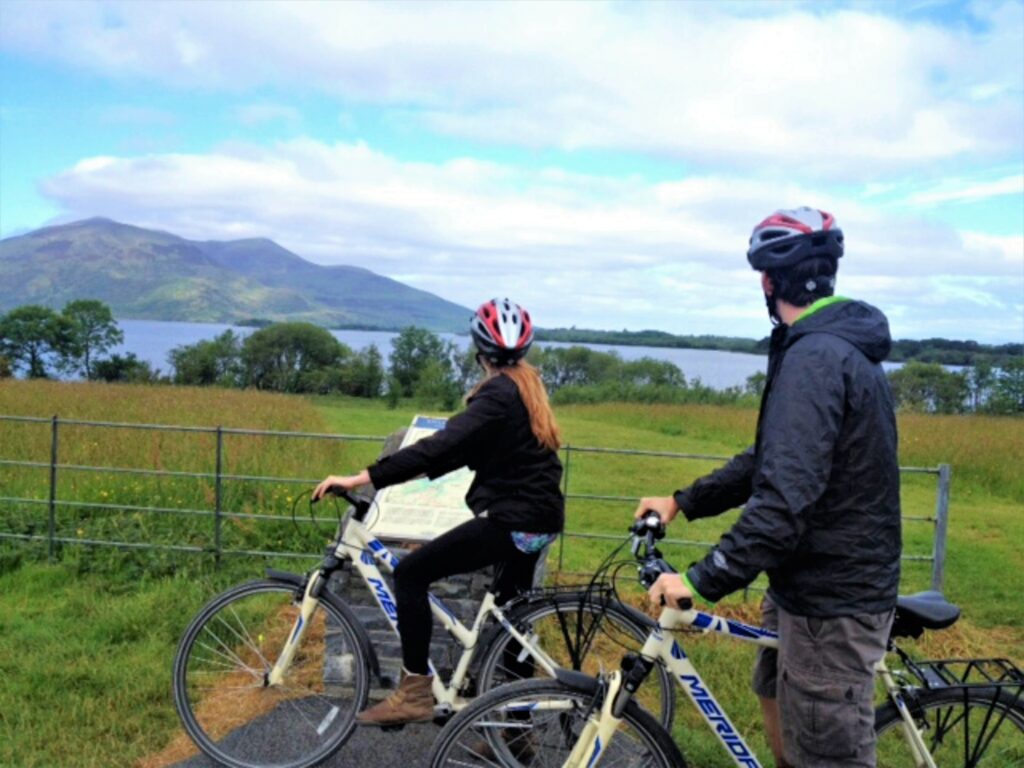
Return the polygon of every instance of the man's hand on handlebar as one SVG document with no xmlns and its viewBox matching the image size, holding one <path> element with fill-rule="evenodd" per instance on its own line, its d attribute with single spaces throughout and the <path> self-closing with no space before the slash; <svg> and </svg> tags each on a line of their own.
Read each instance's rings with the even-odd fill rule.
<svg viewBox="0 0 1024 768">
<path fill-rule="evenodd" d="M 675 501 L 674 497 L 670 496 L 666 497 L 645 497 L 641 499 L 634 513 L 634 519 L 641 519 L 648 510 L 657 512 L 663 523 L 667 525 L 677 516 L 680 510 Z"/>
<path fill-rule="evenodd" d="M 335 488 L 340 488 L 346 491 L 351 491 L 358 487 L 370 483 L 369 475 L 367 470 L 364 470 L 358 474 L 349 476 L 340 476 L 330 475 L 318 484 L 312 492 L 311 500 L 315 503 L 331 492 Z"/>
<path fill-rule="evenodd" d="M 686 599 L 692 602 L 693 595 L 683 582 L 681 575 L 676 573 L 663 573 L 649 590 L 648 594 L 651 602 L 655 607 L 666 605 L 676 608 L 680 606 L 680 600 Z"/>
</svg>

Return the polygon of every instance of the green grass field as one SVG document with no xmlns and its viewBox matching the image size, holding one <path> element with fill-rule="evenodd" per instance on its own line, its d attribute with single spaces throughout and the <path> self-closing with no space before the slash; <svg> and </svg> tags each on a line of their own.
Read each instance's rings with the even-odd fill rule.
<svg viewBox="0 0 1024 768">
<path fill-rule="evenodd" d="M 179 634 L 202 602 L 224 585 L 259 574 L 262 559 L 226 557 L 217 572 L 211 556 L 66 545 L 58 549 L 59 563 L 47 565 L 45 544 L 0 541 L 0 707 L 0 766 L 155 766 L 149 759 L 180 735 L 169 692 L 170 665 Z M 953 629 L 925 638 L 918 650 L 929 655 L 1008 655 L 1024 663 L 1024 623 L 1014 601 L 1024 556 L 1024 481 L 1017 465 L 1024 452 L 1024 422 L 1007 418 L 901 416 L 901 464 L 919 466 L 954 465 L 946 593 L 963 607 L 965 618 Z M 0 414 L 148 423 L 207 425 L 381 436 L 408 424 L 416 409 L 409 404 L 390 411 L 382 403 L 347 399 L 308 399 L 234 391 L 6 381 L 0 384 Z M 569 445 L 728 455 L 744 448 L 752 438 L 755 411 L 711 406 L 608 405 L 563 407 L 557 413 Z M 61 463 L 212 473 L 214 435 L 66 426 L 61 432 Z M 376 445 L 279 438 L 225 437 L 225 473 L 310 478 L 360 468 L 380 449 Z M 226 520 L 223 532 L 225 548 L 320 550 L 324 528 L 293 526 L 288 519 L 292 501 L 305 485 L 237 480 L 223 486 L 224 510 L 283 516 L 281 521 Z M 634 497 L 666 494 L 717 465 L 715 461 L 572 453 L 568 468 L 570 493 Z M 80 502 L 209 510 L 214 489 L 210 478 L 147 477 L 70 470 L 59 477 L 59 498 Z M 213 522 L 207 517 L 69 506 L 59 508 L 58 531 L 67 536 L 210 546 Z M 752 652 L 711 638 L 702 638 L 687 647 L 740 729 L 759 733 L 759 716 L 747 682 Z M 623 535 L 634 503 L 571 501 L 568 530 Z M 48 462 L 50 425 L 0 423 L 0 459 Z M 46 469 L 0 466 L 0 496 L 45 500 L 49 489 Z M 700 726 L 683 717 L 675 734 L 693 764 L 729 765 Z M 561 553 L 565 580 L 591 569 L 613 544 L 568 539 Z M 0 530 L 45 532 L 45 505 L 0 503 Z M 903 497 L 905 513 L 932 514 L 936 499 L 932 476 L 906 476 Z M 727 515 L 695 524 L 675 523 L 669 536 L 712 542 L 733 517 Z M 928 552 L 931 533 L 928 524 L 906 525 L 907 551 Z M 904 591 L 928 586 L 928 565 L 905 567 Z M 754 619 L 757 604 L 736 597 L 722 603 L 723 612 Z M 683 566 L 700 554 L 701 547 L 666 547 L 667 558 Z M 557 551 L 549 561 L 549 574 L 557 570 Z M 763 755 L 764 743 L 757 736 L 752 742 Z"/>
</svg>

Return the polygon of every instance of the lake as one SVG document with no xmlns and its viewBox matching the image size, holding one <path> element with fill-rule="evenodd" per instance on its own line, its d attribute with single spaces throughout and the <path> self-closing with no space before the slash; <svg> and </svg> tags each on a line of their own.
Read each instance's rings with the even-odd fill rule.
<svg viewBox="0 0 1024 768">
<path fill-rule="evenodd" d="M 616 352 L 626 361 L 647 357 L 668 361 L 679 367 L 690 381 L 698 378 L 706 385 L 719 389 L 734 386 L 743 386 L 750 375 L 766 369 L 767 357 L 726 351 L 595 344 L 586 344 L 590 349 L 606 352 Z M 168 354 L 174 347 L 211 339 L 230 328 L 244 337 L 255 329 L 223 324 L 152 321 L 142 320 L 119 320 L 118 324 L 124 333 L 124 343 L 113 351 L 122 354 L 129 352 L 164 372 L 169 372 Z M 391 341 L 398 333 L 381 331 L 333 330 L 332 335 L 356 351 L 375 344 L 386 361 L 391 351 Z M 469 337 L 450 334 L 438 334 L 464 348 L 470 344 Z M 536 342 L 541 347 L 568 347 L 574 344 L 562 342 Z"/>
</svg>

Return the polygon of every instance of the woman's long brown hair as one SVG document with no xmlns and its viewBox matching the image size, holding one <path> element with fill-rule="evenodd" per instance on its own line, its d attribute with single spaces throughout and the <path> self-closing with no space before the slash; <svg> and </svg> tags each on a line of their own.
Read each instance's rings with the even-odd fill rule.
<svg viewBox="0 0 1024 768">
<path fill-rule="evenodd" d="M 515 364 L 494 369 L 493 375 L 504 375 L 509 377 L 516 385 L 530 418 L 531 429 L 540 444 L 553 451 L 557 451 L 561 445 L 560 431 L 549 402 L 548 396 L 538 370 L 524 359 Z M 474 393 L 483 382 L 473 389 Z M 484 380 L 491 378 L 489 374 Z"/>
</svg>

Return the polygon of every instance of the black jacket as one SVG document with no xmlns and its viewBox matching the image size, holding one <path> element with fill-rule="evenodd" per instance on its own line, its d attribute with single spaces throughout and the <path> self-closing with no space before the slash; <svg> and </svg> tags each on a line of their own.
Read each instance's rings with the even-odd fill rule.
<svg viewBox="0 0 1024 768">
<path fill-rule="evenodd" d="M 377 490 L 425 474 L 432 480 L 464 465 L 475 471 L 475 476 L 466 496 L 466 503 L 475 515 L 487 511 L 489 519 L 506 529 L 533 532 L 560 532 L 564 524 L 564 498 L 560 488 L 562 466 L 557 453 L 541 445 L 531 430 L 528 412 L 516 385 L 509 377 L 499 374 L 487 380 L 467 403 L 466 409 L 449 419 L 444 429 L 381 459 L 369 468 L 370 479 Z"/>
<path fill-rule="evenodd" d="M 881 311 L 861 302 L 838 300 L 802 316 L 792 327 L 780 326 L 773 332 L 766 386 L 761 404 L 755 445 L 715 472 L 674 495 L 687 519 L 711 516 L 746 502 L 741 518 L 706 557 L 687 571 L 688 580 L 705 599 L 714 601 L 750 583 L 763 570 L 769 575 L 769 593 L 781 607 L 796 615 L 826 617 L 882 612 L 895 605 L 899 581 L 901 530 L 895 408 L 881 363 L 892 345 L 887 322 Z"/>
</svg>

